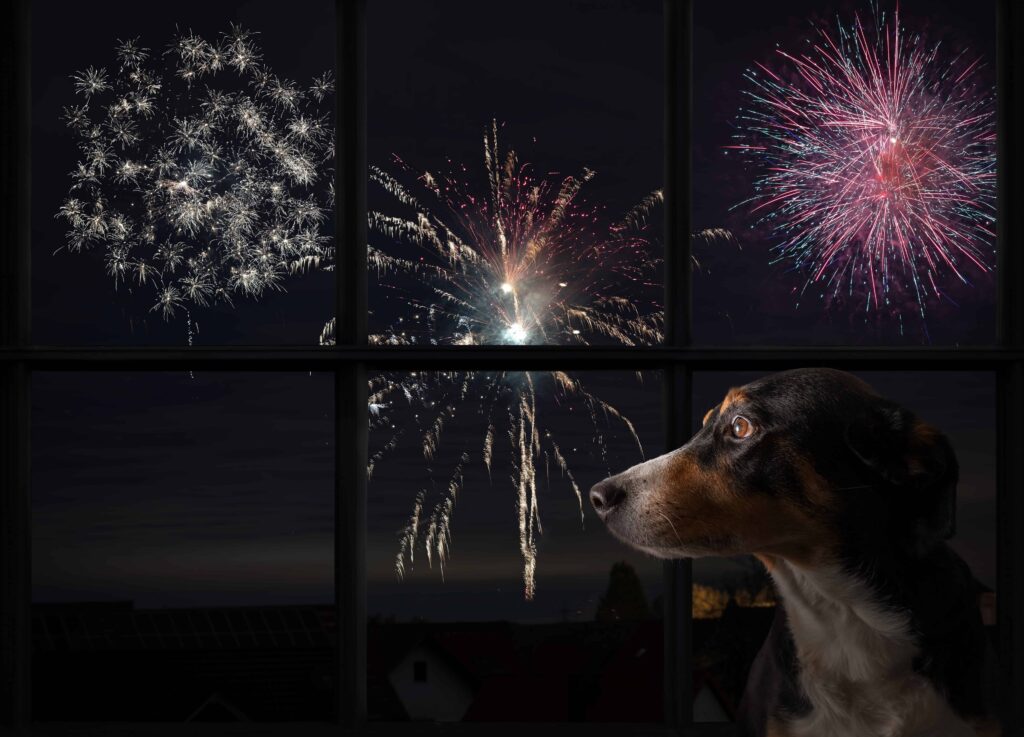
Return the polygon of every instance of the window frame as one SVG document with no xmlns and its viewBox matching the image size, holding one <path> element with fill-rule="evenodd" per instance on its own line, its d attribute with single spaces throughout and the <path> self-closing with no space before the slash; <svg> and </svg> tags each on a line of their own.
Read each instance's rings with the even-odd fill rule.
<svg viewBox="0 0 1024 737">
<path fill-rule="evenodd" d="M 1011 0 L 997 0 L 997 339 L 991 347 L 706 347 L 692 346 L 689 233 L 692 4 L 703 0 L 665 0 L 665 344 L 637 348 L 533 346 L 423 347 L 370 346 L 367 341 L 365 13 L 367 0 L 337 0 L 336 346 L 315 348 L 297 346 L 189 348 L 48 347 L 31 343 L 30 182 L 31 0 L 14 0 L 3 5 L 0 143 L 4 213 L 0 227 L 0 664 L 0 725 L 31 730 L 30 385 L 32 371 L 215 369 L 238 371 L 315 370 L 335 373 L 335 604 L 338 626 L 335 689 L 337 716 L 334 724 L 246 724 L 245 734 L 285 735 L 353 733 L 390 735 L 431 734 L 488 735 L 506 733 L 620 735 L 627 725 L 575 724 L 439 725 L 366 722 L 366 586 L 365 573 L 367 422 L 367 371 L 448 368 L 660 369 L 665 372 L 665 437 L 668 448 L 680 445 L 691 435 L 692 376 L 695 370 L 777 369 L 821 365 L 850 369 L 995 371 L 997 386 L 997 594 L 1003 735 L 1024 735 L 1024 578 L 1024 392 L 1024 264 L 1022 215 L 1022 146 L 1011 130 L 1024 130 L 1024 8 Z M 663 724 L 628 725 L 630 734 L 732 735 L 735 726 L 692 722 L 691 562 L 665 562 L 665 713 Z M 46 734 L 223 734 L 225 725 L 98 723 L 78 724 L 46 723 Z"/>
</svg>

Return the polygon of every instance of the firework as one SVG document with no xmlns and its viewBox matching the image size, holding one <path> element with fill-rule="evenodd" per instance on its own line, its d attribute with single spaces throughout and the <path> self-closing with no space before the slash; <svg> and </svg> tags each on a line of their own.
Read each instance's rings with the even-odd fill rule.
<svg viewBox="0 0 1024 737">
<path fill-rule="evenodd" d="M 748 104 L 739 112 L 740 131 L 729 149 L 738 150 L 756 165 L 755 195 L 742 204 L 774 233 L 776 260 L 789 260 L 806 278 L 804 291 L 816 284 L 824 297 L 850 299 L 870 310 L 898 315 L 902 304 L 911 301 L 924 319 L 926 305 L 941 296 L 948 278 L 969 284 L 969 274 L 990 272 L 994 267 L 995 215 L 995 94 L 979 80 L 980 61 L 963 54 L 947 55 L 942 47 L 902 28 L 898 13 L 889 19 L 876 8 L 867 27 L 857 15 L 850 27 L 838 24 L 835 34 L 818 25 L 805 53 L 795 55 L 779 48 L 777 65 L 758 65 L 746 72 Z"/>
<path fill-rule="evenodd" d="M 580 190 L 596 174 L 588 169 L 560 180 L 533 176 L 531 165 L 521 163 L 513 149 L 501 155 L 495 124 L 484 135 L 484 172 L 478 186 L 463 180 L 461 172 L 439 175 L 413 172 L 401 159 L 394 159 L 399 172 L 412 178 L 421 195 L 381 168 L 371 167 L 370 179 L 409 212 L 403 216 L 370 211 L 370 230 L 393 244 L 387 250 L 369 246 L 370 269 L 388 280 L 388 290 L 401 300 L 401 321 L 382 330 L 373 340 L 389 344 L 477 345 L 482 344 L 553 344 L 586 345 L 596 342 L 650 344 L 662 341 L 662 315 L 657 302 L 659 273 L 645 232 L 650 211 L 661 203 L 661 191 L 653 192 L 616 222 L 608 223 L 602 209 L 579 204 Z M 410 288 L 399 282 L 411 276 Z M 636 298 L 647 293 L 647 303 Z"/>
<path fill-rule="evenodd" d="M 375 240 L 386 240 L 388 248 L 369 247 L 370 269 L 381 283 L 378 293 L 398 295 L 400 317 L 371 337 L 372 343 L 393 345 L 563 344 L 580 346 L 605 341 L 633 345 L 661 342 L 663 319 L 656 276 L 659 265 L 646 234 L 648 213 L 662 201 L 660 192 L 653 193 L 617 221 L 608 222 L 601 209 L 580 203 L 580 190 L 595 174 L 586 168 L 579 176 L 538 178 L 513 150 L 501 153 L 494 124 L 484 135 L 484 167 L 477 187 L 461 173 L 418 173 L 396 158 L 398 176 L 373 167 L 370 180 L 390 195 L 405 215 L 370 212 L 369 223 Z M 419 444 L 425 461 L 432 462 L 449 423 L 477 420 L 480 447 L 461 454 L 432 508 L 424 490 L 416 498 L 409 521 L 401 533 L 395 569 L 400 578 L 413 562 L 416 548 L 422 544 L 428 564 L 438 563 L 442 573 L 450 551 L 452 519 L 466 464 L 477 461 L 490 470 L 496 442 L 504 435 L 512 456 L 511 486 L 515 496 L 525 597 L 534 597 L 537 560 L 536 536 L 541 531 L 537 495 L 538 468 L 556 467 L 575 496 L 583 519 L 583 497 L 565 454 L 543 421 L 545 401 L 579 406 L 607 465 L 606 425 L 618 422 L 641 449 L 633 424 L 611 405 L 588 391 L 579 377 L 553 372 L 425 372 L 414 374 L 381 374 L 370 383 L 371 433 L 386 439 L 371 458 L 369 472 L 407 436 Z M 404 185 L 399 176 L 411 178 L 413 186 Z"/>
<path fill-rule="evenodd" d="M 65 108 L 65 122 L 78 139 L 81 159 L 71 174 L 72 186 L 57 216 L 67 221 L 66 247 L 73 252 L 103 248 L 108 272 L 116 284 L 152 288 L 156 300 L 151 309 L 169 318 L 179 309 L 227 301 L 238 295 L 257 298 L 268 289 L 282 289 L 286 276 L 314 268 L 332 268 L 333 240 L 320 230 L 333 206 L 334 135 L 329 115 L 333 82 L 328 73 L 303 86 L 278 77 L 263 63 L 255 34 L 234 26 L 231 31 L 212 43 L 190 32 L 179 34 L 162 53 L 154 55 L 136 39 L 118 43 L 114 72 L 92 67 L 71 76 L 82 103 Z"/>
</svg>

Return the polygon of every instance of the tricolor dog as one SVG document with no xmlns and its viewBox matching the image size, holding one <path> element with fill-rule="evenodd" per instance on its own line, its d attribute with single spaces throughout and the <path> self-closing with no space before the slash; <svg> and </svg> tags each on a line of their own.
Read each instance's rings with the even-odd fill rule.
<svg viewBox="0 0 1024 737">
<path fill-rule="evenodd" d="M 660 558 L 753 554 L 768 568 L 781 599 L 774 624 L 751 669 L 738 716 L 741 734 L 762 737 L 970 737 L 999 734 L 984 686 L 986 644 L 972 575 L 964 562 L 943 542 L 951 533 L 958 466 L 951 444 L 940 432 L 849 374 L 824 368 L 781 372 L 732 391 L 705 415 L 703 426 L 684 447 L 629 469 L 594 486 L 589 499 L 616 538 Z"/>
</svg>

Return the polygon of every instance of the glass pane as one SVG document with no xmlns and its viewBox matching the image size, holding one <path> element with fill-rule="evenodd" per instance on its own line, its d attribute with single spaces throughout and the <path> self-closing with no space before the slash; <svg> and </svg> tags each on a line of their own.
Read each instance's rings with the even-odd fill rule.
<svg viewBox="0 0 1024 737">
<path fill-rule="evenodd" d="M 33 718 L 45 721 L 304 721 L 332 719 L 335 650 L 333 564 L 333 376 L 324 374 L 118 373 L 41 373 L 32 378 Z"/>
<path fill-rule="evenodd" d="M 995 3 L 906 1 L 795 0 L 780 13 L 777 4 L 749 1 L 731 3 L 699 2 L 694 6 L 693 153 L 694 336 L 702 344 L 990 344 L 995 340 L 996 186 Z"/>
<path fill-rule="evenodd" d="M 153 5 L 115 0 L 98 8 L 80 3 L 37 4 L 32 38 L 32 225 L 34 342 L 41 344 L 200 345 L 235 344 L 317 344 L 325 324 L 333 313 L 334 275 L 333 179 L 334 175 L 334 3 L 324 0 L 303 3 L 300 12 L 287 12 L 270 0 L 213 5 L 195 0 Z"/>
<path fill-rule="evenodd" d="M 961 695 L 980 685 L 984 694 L 995 694 L 992 669 L 995 643 L 996 529 L 996 420 L 995 377 L 991 372 L 858 372 L 875 391 L 939 430 L 949 441 L 959 467 L 959 480 L 955 487 L 955 532 L 947 544 L 965 562 L 973 581 L 951 560 L 925 565 L 901 560 L 899 550 L 912 548 L 912 534 L 899 524 L 899 510 L 885 512 L 897 520 L 887 526 L 880 506 L 872 506 L 873 513 L 855 512 L 827 539 L 843 541 L 848 547 L 848 569 L 872 570 L 876 596 L 917 597 L 927 602 L 914 611 L 916 625 L 923 631 L 936 627 L 936 616 L 944 620 L 939 637 L 949 639 L 948 622 L 980 615 L 984 633 L 954 667 L 965 683 L 950 689 L 958 709 L 970 715 L 975 706 Z M 694 678 L 698 688 L 696 717 L 700 721 L 730 721 L 735 717 L 751 666 L 771 627 L 780 593 L 763 564 L 749 556 L 697 558 L 694 562 Z M 842 499 L 848 500 L 851 510 L 865 499 L 850 499 L 850 494 L 870 494 L 870 484 L 880 484 L 872 471 L 847 454 L 845 440 L 830 453 L 820 454 L 806 446 L 796 448 L 797 458 L 807 458 L 817 472 L 830 480 L 828 509 L 838 509 Z M 706 411 L 719 405 L 732 387 L 741 387 L 767 374 L 733 372 L 695 373 L 693 423 L 699 428 Z M 878 563 L 872 564 L 857 548 L 876 549 L 869 540 L 873 530 L 884 530 L 889 542 L 878 546 Z M 879 425 L 873 431 L 889 447 L 900 448 L 899 434 Z M 787 433 L 781 429 L 772 435 L 777 446 L 785 445 Z M 939 665 L 928 667 L 942 676 L 942 654 L 929 653 Z M 765 410 L 755 402 L 742 411 L 751 414 Z M 984 668 L 974 659 L 984 652 L 990 659 Z M 924 499 L 915 501 L 910 514 L 919 512 Z M 955 630 L 967 633 L 968 624 L 960 623 Z M 762 518 L 770 525 L 771 509 Z"/>
<path fill-rule="evenodd" d="M 371 720 L 660 722 L 662 718 L 662 564 L 612 539 L 589 504 L 588 489 L 606 476 L 662 451 L 661 383 L 659 374 L 510 372 L 387 374 L 376 375 L 371 382 L 371 474 L 368 509 L 368 695 Z"/>
<path fill-rule="evenodd" d="M 499 11 L 492 4 L 463 0 L 429 3 L 412 0 L 376 0 L 368 5 L 369 304 L 371 333 L 378 342 L 405 344 L 649 344 L 662 341 L 662 288 L 663 50 L 662 3 L 657 0 L 600 0 L 582 3 L 516 2 Z"/>
</svg>

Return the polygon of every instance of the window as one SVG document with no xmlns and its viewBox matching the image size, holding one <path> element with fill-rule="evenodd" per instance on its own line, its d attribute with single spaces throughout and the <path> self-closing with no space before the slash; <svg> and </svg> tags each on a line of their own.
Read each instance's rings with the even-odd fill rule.
<svg viewBox="0 0 1024 737">
<path fill-rule="evenodd" d="M 701 231 L 731 228 L 718 220 L 727 202 L 708 203 L 717 190 L 706 177 L 720 144 L 714 137 L 714 114 L 732 115 L 729 64 L 736 73 L 759 60 L 764 49 L 740 49 L 741 55 L 720 48 L 732 31 L 719 25 L 721 14 L 735 6 L 736 43 L 772 44 L 754 16 L 765 9 L 743 4 L 666 1 L 662 8 L 625 0 L 569 2 L 552 14 L 578 14 L 577 28 L 605 28 L 588 45 L 593 50 L 619 48 L 617 32 L 636 42 L 637 27 L 613 22 L 620 11 L 647 29 L 652 21 L 664 31 L 663 55 L 652 51 L 659 40 L 649 39 L 640 57 L 665 65 L 632 78 L 628 65 L 622 69 L 603 68 L 586 82 L 592 91 L 604 80 L 617 80 L 638 97 L 636 112 L 578 97 L 580 90 L 572 84 L 541 90 L 550 104 L 540 116 L 554 133 L 538 135 L 538 145 L 575 139 L 594 156 L 637 160 L 639 178 L 661 188 L 664 201 L 645 237 L 661 246 L 662 264 L 653 259 L 633 265 L 658 267 L 662 275 L 641 280 L 656 290 L 664 283 L 662 340 L 635 341 L 626 348 L 621 340 L 593 340 L 591 345 L 574 344 L 571 322 L 564 341 L 532 340 L 532 326 L 516 318 L 482 338 L 479 331 L 448 346 L 432 340 L 370 340 L 381 333 L 381 325 L 393 325 L 394 294 L 383 294 L 363 245 L 374 247 L 381 232 L 367 227 L 367 214 L 382 195 L 364 175 L 380 157 L 399 152 L 410 165 L 413 182 L 424 184 L 423 173 L 440 171 L 435 161 L 447 153 L 447 146 L 431 137 L 415 135 L 415 94 L 423 93 L 426 108 L 435 111 L 440 87 L 456 89 L 443 106 L 482 142 L 490 121 L 507 125 L 498 129 L 499 147 L 508 143 L 521 153 L 533 145 L 530 115 L 517 121 L 493 108 L 479 111 L 460 105 L 480 82 L 470 72 L 475 58 L 513 45 L 518 34 L 533 34 L 531 20 L 543 26 L 548 6 L 521 6 L 526 13 L 506 25 L 517 30 L 491 46 L 469 37 L 447 46 L 442 73 L 430 74 L 432 59 L 402 57 L 409 49 L 395 47 L 396 58 L 407 58 L 408 73 L 379 65 L 386 48 L 415 30 L 412 19 L 422 24 L 437 23 L 455 7 L 446 3 L 433 17 L 426 4 L 379 0 L 340 0 L 334 4 L 306 3 L 282 10 L 278 3 L 245 3 L 232 19 L 247 23 L 262 22 L 265 58 L 281 59 L 278 80 L 262 79 L 257 84 L 276 88 L 267 115 L 288 109 L 290 123 L 296 123 L 288 80 L 316 78 L 325 68 L 334 73 L 336 104 L 327 102 L 323 125 L 333 139 L 333 205 L 311 204 L 298 219 L 319 224 L 274 236 L 287 239 L 246 252 L 248 260 L 226 263 L 224 273 L 244 293 L 255 284 L 265 287 L 266 299 L 247 305 L 262 316 L 251 324 L 243 324 L 243 310 L 224 310 L 214 305 L 198 320 L 182 295 L 186 282 L 172 284 L 178 293 L 166 292 L 169 271 L 149 282 L 144 264 L 132 263 L 137 273 L 120 281 L 116 301 L 92 304 L 89 296 L 111 293 L 113 279 L 102 271 L 104 267 L 117 271 L 127 262 L 115 252 L 100 269 L 85 268 L 90 255 L 52 254 L 67 242 L 53 218 L 67 193 L 76 152 L 56 132 L 56 121 L 45 118 L 75 82 L 66 76 L 99 64 L 92 55 L 111 53 L 113 45 L 80 42 L 102 19 L 114 41 L 139 34 L 137 23 L 192 25 L 197 36 L 219 33 L 220 23 L 208 24 L 207 7 L 192 4 L 156 9 L 116 4 L 111 13 L 88 12 L 64 4 L 21 1 L 4 5 L 4 73 L 3 78 L 4 200 L 0 342 L 2 375 L 0 453 L 0 547 L 4 552 L 0 580 L 1 718 L 16 726 L 28 726 L 53 699 L 40 679 L 47 673 L 47 653 L 102 646 L 113 637 L 142 650 L 152 647 L 174 656 L 191 648 L 227 648 L 226 643 L 242 643 L 267 653 L 287 639 L 290 648 L 330 659 L 327 668 L 302 666 L 312 681 L 303 687 L 322 696 L 311 718 L 353 727 L 402 733 L 425 726 L 394 723 L 390 718 L 369 728 L 375 714 L 385 714 L 371 670 L 375 605 L 383 600 L 373 578 L 384 552 L 393 553 L 397 537 L 385 538 L 390 523 L 375 527 L 378 512 L 365 470 L 372 457 L 367 445 L 372 432 L 364 409 L 372 395 L 371 380 L 381 374 L 496 372 L 594 372 L 623 391 L 636 370 L 662 375 L 663 380 L 646 382 L 655 399 L 644 403 L 645 433 L 663 447 L 679 447 L 688 437 L 709 390 L 724 378 L 722 372 L 767 372 L 787 367 L 825 365 L 865 373 L 881 372 L 908 391 L 945 392 L 935 377 L 948 378 L 951 372 L 965 372 L 993 413 L 995 433 L 979 443 L 973 463 L 995 463 L 995 472 L 987 471 L 999 516 L 985 518 L 983 528 L 996 535 L 970 541 L 967 551 L 996 594 L 997 650 L 1000 654 L 1000 692 L 1007 697 L 1024 691 L 1024 630 L 1024 600 L 1021 583 L 1024 572 L 1024 549 L 1017 532 L 1024 524 L 1024 461 L 1018 449 L 1024 445 L 1019 417 L 1024 407 L 1024 305 L 1018 285 L 1024 280 L 1024 260 L 1017 246 L 1021 232 L 1019 208 L 1021 157 L 1011 131 L 1019 129 L 1021 58 L 1014 40 L 1024 36 L 1024 16 L 1009 0 L 995 1 L 996 23 L 952 3 L 941 5 L 951 11 L 931 27 L 954 41 L 976 32 L 987 50 L 989 83 L 997 85 L 997 124 L 996 263 L 986 277 L 973 276 L 973 290 L 956 285 L 941 295 L 961 302 L 961 308 L 931 322 L 932 343 L 909 338 L 909 327 L 869 340 L 855 330 L 862 320 L 844 322 L 834 317 L 805 334 L 789 321 L 774 334 L 761 332 L 758 326 L 779 318 L 776 313 L 757 315 L 748 310 L 740 319 L 722 318 L 722 300 L 739 300 L 747 284 L 756 291 L 795 277 L 767 271 L 768 257 L 756 262 L 748 247 L 732 261 L 723 256 L 737 246 L 727 238 L 723 242 L 701 241 Z M 46 554 L 48 537 L 35 533 L 33 516 L 41 512 L 35 490 L 59 489 L 49 470 L 33 462 L 55 448 L 46 438 L 31 437 L 33 427 L 62 425 L 53 413 L 69 411 L 69 403 L 50 404 L 71 386 L 106 385 L 109 391 L 138 391 L 158 403 L 162 399 L 151 380 L 169 372 L 181 380 L 192 371 L 198 388 L 216 372 L 230 372 L 252 387 L 271 374 L 286 382 L 310 381 L 303 387 L 322 386 L 316 400 L 292 401 L 264 388 L 247 396 L 251 414 L 224 418 L 206 431 L 227 448 L 239 439 L 228 437 L 231 423 L 273 424 L 272 418 L 320 404 L 319 412 L 309 412 L 310 422 L 332 425 L 332 438 L 319 434 L 315 449 L 307 440 L 278 426 L 282 442 L 295 449 L 279 468 L 294 474 L 293 454 L 306 475 L 314 464 L 321 484 L 328 462 L 334 467 L 333 514 L 322 505 L 314 578 L 321 591 L 335 591 L 327 608 L 313 607 L 301 592 L 291 606 L 279 601 L 225 611 L 196 597 L 170 613 L 146 607 L 126 611 L 123 605 L 112 605 L 105 611 L 69 610 L 52 601 L 42 608 L 32 609 L 33 584 L 73 577 L 70 571 L 115 571 L 110 565 L 90 566 L 88 557 L 69 560 L 70 570 Z M 728 695 L 694 669 L 695 660 L 705 655 L 702 621 L 692 616 L 704 596 L 704 565 L 678 560 L 655 569 L 632 567 L 649 602 L 660 596 L 660 615 L 653 636 L 621 650 L 622 658 L 641 664 L 638 673 L 657 676 L 647 683 L 661 698 L 662 716 L 645 728 L 652 733 L 722 734 L 720 725 L 695 724 L 695 719 L 721 708 Z M 445 632 L 420 638 L 403 654 L 410 656 L 406 669 L 397 672 L 424 692 L 446 687 L 444 722 L 460 720 L 466 698 L 464 663 L 438 644 Z M 227 688 L 223 676 L 196 698 L 188 714 L 174 713 L 173 720 L 219 721 L 251 717 Z M 642 141 L 601 140 L 587 122 L 569 121 L 583 128 L 578 136 L 567 135 L 561 119 L 578 105 L 589 110 L 587 119 L 607 118 Z M 537 48 L 523 48 L 523 66 L 513 65 L 508 84 L 544 87 L 543 80 L 565 71 L 565 65 L 519 74 L 542 54 Z M 612 175 L 603 184 L 600 170 L 593 178 L 594 186 L 606 188 L 600 201 L 643 200 L 630 176 Z M 802 4 L 793 6 L 793 24 L 775 15 L 768 21 L 783 45 L 801 42 Z M 174 171 L 181 178 L 153 182 L 163 204 L 199 188 L 183 172 Z M 563 699 L 560 714 L 538 718 L 532 727 L 544 731 L 573 731 L 554 721 L 588 720 L 586 708 L 567 713 Z M 1024 727 L 1024 706 L 1009 697 L 1001 717 L 1008 735 Z M 588 157 L 566 150 L 550 170 L 564 172 L 575 164 L 586 166 Z M 501 282 L 490 303 L 497 315 L 503 300 L 517 298 L 516 284 Z M 453 168 L 479 161 L 483 147 L 471 146 L 453 162 Z M 719 100 L 725 111 L 704 107 L 715 80 L 724 92 Z M 219 285 L 217 271 L 190 274 L 185 269 L 180 278 L 207 278 L 214 293 Z M 406 471 L 399 458 L 376 469 L 393 478 Z M 749 282 L 739 284 L 726 266 L 743 262 Z M 83 728 L 68 722 L 46 725 L 50 731 L 73 734 Z M 132 136 L 115 115 L 108 124 L 109 135 Z M 286 565 L 285 555 L 250 581 L 273 581 L 274 565 Z M 180 315 L 188 309 L 187 323 L 163 321 L 164 305 Z M 169 479 L 181 471 L 172 461 L 184 458 L 179 447 L 167 456 Z M 303 185 L 294 184 L 287 195 L 291 204 L 308 198 Z M 303 727 L 265 725 L 267 730 L 291 734 L 305 731 Z M 66 158 L 45 148 L 46 140 L 64 148 L 68 165 L 55 165 Z M 432 96 L 414 86 L 418 78 L 437 85 Z M 592 686 L 585 677 L 567 684 L 565 692 Z M 97 89 L 95 74 L 77 80 L 83 89 Z M 611 713 L 606 721 L 624 724 L 635 715 Z M 368 89 L 376 73 L 390 81 L 384 88 Z M 916 4 L 905 3 L 908 15 L 931 13 Z M 279 293 L 268 283 L 278 277 L 291 292 Z M 125 444 L 133 440 L 130 427 L 115 430 Z M 291 138 L 320 134 L 300 125 Z M 128 184 L 142 176 L 130 168 L 121 174 Z M 653 655 L 660 660 L 660 672 L 642 664 Z M 303 153 L 297 149 L 279 148 L 264 156 Z M 88 465 L 98 459 L 71 457 L 64 462 Z M 661 107 L 665 118 L 661 127 L 649 119 Z M 336 633 L 337 655 L 322 654 L 331 648 L 330 632 Z M 170 424 L 180 410 L 168 405 L 165 420 Z M 84 447 L 102 445 L 102 437 L 86 437 Z M 179 130 L 182 141 L 205 135 Z M 65 71 L 57 61 L 66 54 L 72 68 Z M 317 83 L 308 81 L 302 91 L 310 96 Z M 138 408 L 122 406 L 122 416 L 131 416 Z M 333 376 L 333 390 L 323 385 L 324 375 Z M 327 546 L 333 557 L 333 573 L 328 572 Z M 388 38 L 387 24 L 395 24 L 396 38 Z M 231 560 L 208 563 L 229 570 Z M 154 711 L 138 712 L 138 719 L 152 719 Z M 84 587 L 91 585 L 87 575 L 75 578 Z M 773 303 L 776 312 L 790 308 L 781 301 Z M 662 422 L 656 420 L 655 404 L 663 408 Z M 484 20 L 474 16 L 458 20 L 470 24 Z M 836 11 L 848 12 L 849 5 L 838 1 Z M 69 60 L 88 47 L 89 57 Z M 957 24 L 956 17 L 975 18 L 968 24 Z M 144 323 L 128 316 L 144 311 Z M 175 445 L 174 432 L 160 441 Z M 564 48 L 554 42 L 551 59 Z M 691 270 L 691 254 L 697 257 L 699 268 Z M 965 299 L 965 295 L 984 296 L 976 303 Z M 756 246 L 764 256 L 771 243 Z M 245 177 L 244 165 L 231 176 Z M 206 180 L 201 166 L 192 174 Z M 300 171 L 292 170 L 295 183 L 302 179 Z M 94 405 L 91 422 L 101 420 Z M 227 89 L 228 94 L 241 94 L 241 87 Z M 209 49 L 202 45 L 197 53 L 208 56 Z M 432 602 L 442 612 L 449 604 Z M 97 718 L 108 719 L 114 706 Z M 287 595 L 275 582 L 276 595 Z M 214 494 L 226 490 L 218 481 Z M 161 597 L 174 587 L 160 587 Z M 318 172 L 330 166 L 320 160 Z M 420 319 L 433 319 L 428 309 Z M 55 525 L 52 535 L 65 535 Z M 750 181 L 739 182 L 749 191 Z M 206 208 L 207 200 L 193 204 Z"/>
</svg>

